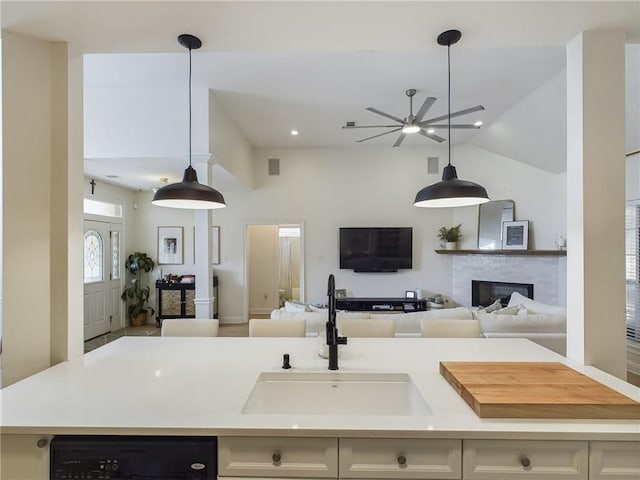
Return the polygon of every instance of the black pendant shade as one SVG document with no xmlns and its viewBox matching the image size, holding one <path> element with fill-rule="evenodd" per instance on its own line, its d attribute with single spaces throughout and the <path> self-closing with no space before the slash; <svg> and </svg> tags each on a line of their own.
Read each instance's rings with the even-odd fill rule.
<svg viewBox="0 0 640 480">
<path fill-rule="evenodd" d="M 480 185 L 473 182 L 458 179 L 455 167 L 452 165 L 447 165 L 443 171 L 442 181 L 423 188 L 417 194 L 414 202 L 414 206 L 421 207 L 457 207 L 473 205 L 487 202 L 489 200 L 485 188 Z"/>
<path fill-rule="evenodd" d="M 188 166 L 184 173 L 182 182 L 167 185 L 157 190 L 152 201 L 154 205 L 176 208 L 191 209 L 214 209 L 223 208 L 226 206 L 223 195 L 216 190 L 206 185 L 200 184 L 197 179 L 197 174 L 195 170 L 192 166 Z"/>
<path fill-rule="evenodd" d="M 217 209 L 226 207 L 223 195 L 212 187 L 198 183 L 196 170 L 191 165 L 191 158 L 192 158 L 191 147 L 191 50 L 200 48 L 202 44 L 199 38 L 188 34 L 183 34 L 178 37 L 179 44 L 189 49 L 189 165 L 185 170 L 183 178 L 181 182 L 167 185 L 157 190 L 152 200 L 152 204 L 165 207 L 187 209 Z"/>
<path fill-rule="evenodd" d="M 456 169 L 451 163 L 451 89 L 450 46 L 460 40 L 461 32 L 457 30 L 449 30 L 439 35 L 437 41 L 439 45 L 446 45 L 448 49 L 448 154 L 448 164 L 443 170 L 442 181 L 423 188 L 417 194 L 413 205 L 417 207 L 437 208 L 469 206 L 489 202 L 488 195 L 484 187 L 473 182 L 458 179 Z"/>
</svg>

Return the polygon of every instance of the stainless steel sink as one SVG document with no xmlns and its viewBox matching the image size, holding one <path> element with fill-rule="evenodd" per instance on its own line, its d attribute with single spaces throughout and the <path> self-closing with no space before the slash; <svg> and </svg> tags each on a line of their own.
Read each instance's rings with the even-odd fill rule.
<svg viewBox="0 0 640 480">
<path fill-rule="evenodd" d="M 327 415 L 373 415 L 396 416 L 420 416 L 431 415 L 431 410 L 418 390 L 410 375 L 403 373 L 373 373 L 327 372 L 265 372 L 260 375 L 242 410 L 246 414 L 284 414 Z"/>
</svg>

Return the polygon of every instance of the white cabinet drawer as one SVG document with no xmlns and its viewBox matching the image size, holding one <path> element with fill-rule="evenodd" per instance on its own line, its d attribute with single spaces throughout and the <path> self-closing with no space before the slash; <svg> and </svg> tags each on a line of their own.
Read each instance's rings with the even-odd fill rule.
<svg viewBox="0 0 640 480">
<path fill-rule="evenodd" d="M 464 440 L 463 445 L 463 479 L 493 480 L 506 479 L 512 480 L 519 479 L 575 479 L 588 480 L 588 443 L 584 441 L 524 441 Z"/>
<path fill-rule="evenodd" d="M 237 477 L 266 477 L 337 478 L 337 438 L 294 438 L 272 437 L 218 437 L 218 475 L 222 477 L 226 476 Z"/>
<path fill-rule="evenodd" d="M 339 468 L 340 478 L 397 479 L 461 479 L 461 440 L 407 439 L 341 439 L 339 441 Z"/>
<path fill-rule="evenodd" d="M 589 443 L 589 480 L 636 480 L 640 479 L 640 442 L 609 442 L 593 441 Z"/>
</svg>

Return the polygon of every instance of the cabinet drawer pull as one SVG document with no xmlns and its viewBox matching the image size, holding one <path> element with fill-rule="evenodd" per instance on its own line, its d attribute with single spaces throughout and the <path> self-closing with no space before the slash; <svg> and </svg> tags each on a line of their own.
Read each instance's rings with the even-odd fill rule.
<svg viewBox="0 0 640 480">
<path fill-rule="evenodd" d="M 397 463 L 400 465 L 406 465 L 407 461 L 406 457 L 403 455 L 399 455 L 397 459 Z"/>
<path fill-rule="evenodd" d="M 520 458 L 520 462 L 523 467 L 528 467 L 531 465 L 531 461 L 530 460 L 527 456 L 521 456 Z"/>
<path fill-rule="evenodd" d="M 281 461 L 281 456 L 280 452 L 277 451 L 272 454 L 272 460 L 274 464 L 280 463 Z"/>
</svg>

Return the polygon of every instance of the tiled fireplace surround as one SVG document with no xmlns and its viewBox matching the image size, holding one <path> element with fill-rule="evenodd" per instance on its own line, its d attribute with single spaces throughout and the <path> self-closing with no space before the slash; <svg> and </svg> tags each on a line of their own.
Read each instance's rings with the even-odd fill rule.
<svg viewBox="0 0 640 480">
<path fill-rule="evenodd" d="M 471 290 L 472 280 L 534 284 L 534 299 L 544 303 L 562 306 L 566 306 L 566 257 L 560 256 L 542 256 L 492 255 L 475 254 L 473 255 L 460 255 L 452 256 L 452 297 L 455 302 L 467 307 L 471 307 Z"/>
</svg>

